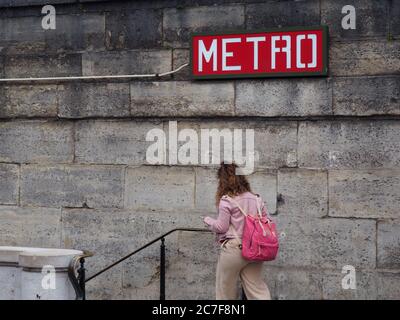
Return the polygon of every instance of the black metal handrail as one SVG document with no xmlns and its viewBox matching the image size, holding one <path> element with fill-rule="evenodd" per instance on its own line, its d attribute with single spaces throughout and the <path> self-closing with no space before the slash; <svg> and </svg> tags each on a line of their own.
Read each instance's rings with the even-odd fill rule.
<svg viewBox="0 0 400 320">
<path fill-rule="evenodd" d="M 178 231 L 201 232 L 212 232 L 208 229 L 192 228 L 175 228 L 165 233 L 149 242 L 125 256 L 85 279 L 84 258 L 79 256 L 71 262 L 71 267 L 73 264 L 73 274 L 75 275 L 76 265 L 77 261 L 81 262 L 81 267 L 77 270 L 78 274 L 78 279 L 74 276 L 75 282 L 71 280 L 73 283 L 74 288 L 77 294 L 77 298 L 85 300 L 85 283 L 89 281 L 122 262 L 158 241 L 161 241 L 160 250 L 160 300 L 165 300 L 165 237 L 174 232 Z M 75 286 L 78 288 L 76 290 Z"/>
<path fill-rule="evenodd" d="M 86 269 L 84 268 L 85 258 L 93 256 L 93 253 L 84 250 L 83 254 L 78 255 L 73 258 L 70 263 L 68 269 L 68 276 L 70 280 L 75 291 L 76 296 L 76 300 L 86 300 L 85 289 L 85 273 Z"/>
</svg>

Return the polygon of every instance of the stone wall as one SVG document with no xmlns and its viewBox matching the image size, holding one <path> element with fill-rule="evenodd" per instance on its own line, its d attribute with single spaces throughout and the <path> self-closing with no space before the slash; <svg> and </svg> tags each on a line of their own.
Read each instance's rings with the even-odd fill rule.
<svg viewBox="0 0 400 320">
<path fill-rule="evenodd" d="M 154 1 L 50 1 L 57 9 L 57 29 L 44 31 L 41 26 L 41 6 L 49 1 L 0 1 L 0 76 L 4 78 L 165 72 L 189 61 L 188 39 L 191 31 L 248 30 L 273 27 L 328 24 L 330 31 L 330 76 L 326 78 L 307 78 L 210 81 L 192 82 L 187 68 L 174 75 L 154 80 L 110 81 L 89 81 L 0 84 L 0 245 L 56 247 L 92 250 L 97 255 L 88 261 L 89 275 L 173 227 L 203 227 L 201 216 L 214 213 L 215 168 L 202 166 L 157 166 L 146 163 L 146 133 L 153 128 L 167 128 L 169 120 L 178 120 L 178 128 L 255 128 L 256 170 L 250 177 L 253 188 L 264 197 L 280 231 L 281 247 L 279 258 L 265 267 L 265 278 L 275 299 L 400 299 L 400 1 L 353 0 L 357 15 L 357 30 L 341 29 L 341 8 L 350 2 L 341 0 L 277 1 L 238 0 Z M 167 298 L 214 298 L 216 252 L 211 235 L 182 232 L 167 237 Z M 156 245 L 88 283 L 88 299 L 142 299 L 158 297 L 159 265 L 159 247 Z M 343 290 L 341 284 L 345 264 L 356 268 L 357 290 Z"/>
</svg>

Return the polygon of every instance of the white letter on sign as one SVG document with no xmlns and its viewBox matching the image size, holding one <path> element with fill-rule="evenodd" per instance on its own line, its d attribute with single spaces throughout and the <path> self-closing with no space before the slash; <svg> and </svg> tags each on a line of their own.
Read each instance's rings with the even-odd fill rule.
<svg viewBox="0 0 400 320">
<path fill-rule="evenodd" d="M 310 34 L 306 37 L 311 40 L 312 40 L 312 62 L 308 64 L 308 68 L 315 68 L 317 65 L 317 36 L 314 34 Z"/>
<path fill-rule="evenodd" d="M 210 62 L 212 56 L 213 58 L 213 71 L 217 71 L 217 41 L 218 40 L 214 39 L 211 45 L 209 50 L 206 49 L 203 40 L 199 40 L 198 65 L 199 71 L 203 71 L 203 55 L 206 62 Z"/>
<path fill-rule="evenodd" d="M 241 39 L 239 38 L 229 38 L 227 39 L 222 39 L 222 70 L 225 71 L 232 71 L 241 70 L 241 66 L 227 66 L 226 63 L 226 58 L 228 57 L 232 57 L 234 53 L 230 52 L 226 52 L 226 44 L 229 43 L 236 43 L 241 42 Z"/>
<path fill-rule="evenodd" d="M 267 40 L 266 39 L 266 37 L 251 37 L 247 38 L 246 42 L 253 42 L 253 56 L 254 66 L 254 70 L 258 70 L 258 42 Z"/>
<path fill-rule="evenodd" d="M 272 56 L 271 63 L 271 68 L 274 69 L 276 68 L 276 53 L 281 52 L 287 53 L 286 54 L 286 68 L 289 69 L 291 68 L 291 54 L 290 56 L 291 49 L 290 36 L 281 36 L 283 37 L 277 36 L 272 36 L 271 39 L 272 44 L 271 45 Z M 286 43 L 286 47 L 281 48 L 277 48 L 276 45 L 276 41 L 280 41 L 278 40 L 284 40 Z"/>
<path fill-rule="evenodd" d="M 312 41 L 312 62 L 308 64 L 307 65 L 308 68 L 315 68 L 317 65 L 317 38 L 315 34 L 309 34 L 308 36 L 307 34 L 307 39 L 313 40 Z M 305 39 L 306 39 L 306 35 L 298 35 L 296 41 L 297 52 L 296 55 L 296 64 L 297 68 L 305 68 L 306 66 L 305 64 L 301 62 L 301 41 Z"/>
</svg>

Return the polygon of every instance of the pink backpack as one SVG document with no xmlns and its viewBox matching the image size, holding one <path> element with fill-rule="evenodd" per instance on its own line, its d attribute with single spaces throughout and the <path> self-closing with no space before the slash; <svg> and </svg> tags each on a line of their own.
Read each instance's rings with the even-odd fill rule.
<svg viewBox="0 0 400 320">
<path fill-rule="evenodd" d="M 275 259 L 278 253 L 279 243 L 275 223 L 265 215 L 264 217 L 262 214 L 259 198 L 257 198 L 257 208 L 258 214 L 254 216 L 246 213 L 235 200 L 231 198 L 245 217 L 244 218 L 244 225 L 242 237 L 242 255 L 245 259 L 253 261 L 270 261 Z"/>
</svg>

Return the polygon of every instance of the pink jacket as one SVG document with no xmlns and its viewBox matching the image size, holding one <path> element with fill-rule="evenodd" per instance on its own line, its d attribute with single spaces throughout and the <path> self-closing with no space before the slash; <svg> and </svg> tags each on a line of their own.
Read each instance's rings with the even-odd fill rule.
<svg viewBox="0 0 400 320">
<path fill-rule="evenodd" d="M 208 225 L 209 229 L 215 232 L 216 234 L 217 241 L 221 242 L 226 239 L 230 238 L 234 238 L 238 236 L 241 238 L 244 224 L 244 216 L 234 202 L 227 197 L 223 196 L 219 202 L 218 215 L 217 220 L 210 217 L 205 217 L 204 222 Z M 257 195 L 249 192 L 245 192 L 233 198 L 247 214 L 257 215 Z M 258 200 L 261 205 L 262 214 L 266 216 L 267 212 L 265 206 L 261 198 L 259 196 Z M 232 227 L 236 231 L 237 235 L 233 232 Z"/>
</svg>

